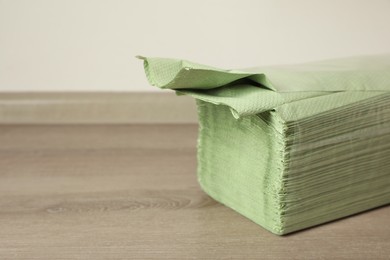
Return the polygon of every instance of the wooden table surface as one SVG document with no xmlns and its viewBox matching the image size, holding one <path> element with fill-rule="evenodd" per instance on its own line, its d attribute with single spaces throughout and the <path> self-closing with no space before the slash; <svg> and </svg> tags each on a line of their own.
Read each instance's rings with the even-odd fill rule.
<svg viewBox="0 0 390 260">
<path fill-rule="evenodd" d="M 190 258 L 203 259 L 390 259 L 390 207 L 384 207 L 283 237 L 276 236 L 226 207 L 214 201 L 201 191 L 196 180 L 196 143 L 197 127 L 193 125 L 122 125 L 12 126 L 2 125 L 0 132 L 0 259 L 186 259 Z"/>
</svg>

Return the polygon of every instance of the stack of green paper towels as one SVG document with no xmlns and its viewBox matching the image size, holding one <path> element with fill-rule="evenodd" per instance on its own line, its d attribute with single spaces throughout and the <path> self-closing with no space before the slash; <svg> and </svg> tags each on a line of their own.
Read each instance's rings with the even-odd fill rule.
<svg viewBox="0 0 390 260">
<path fill-rule="evenodd" d="M 277 66 L 237 70 L 223 70 L 182 60 L 142 57 L 146 74 L 150 83 L 161 88 L 174 89 L 179 94 L 190 95 L 197 100 L 200 129 L 198 143 L 198 179 L 205 192 L 218 201 L 228 206 L 274 233 L 282 235 L 390 203 L 390 55 L 378 55 L 325 61 L 296 65 Z"/>
</svg>

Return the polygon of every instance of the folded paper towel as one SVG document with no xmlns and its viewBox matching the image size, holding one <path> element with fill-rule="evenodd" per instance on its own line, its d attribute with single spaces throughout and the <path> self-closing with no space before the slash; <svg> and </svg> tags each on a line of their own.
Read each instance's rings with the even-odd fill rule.
<svg viewBox="0 0 390 260">
<path fill-rule="evenodd" d="M 150 83 L 161 88 L 173 89 L 179 94 L 189 95 L 197 99 L 200 128 L 198 142 L 198 179 L 204 191 L 214 198 L 276 234 L 282 235 L 390 203 L 390 55 L 377 55 L 324 61 L 304 64 L 267 67 L 238 70 L 225 70 L 181 60 L 142 57 L 146 74 Z"/>
</svg>

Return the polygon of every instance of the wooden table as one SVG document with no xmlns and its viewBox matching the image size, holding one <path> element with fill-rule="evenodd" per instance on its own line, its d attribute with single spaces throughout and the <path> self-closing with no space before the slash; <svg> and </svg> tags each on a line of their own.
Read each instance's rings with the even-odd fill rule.
<svg viewBox="0 0 390 260">
<path fill-rule="evenodd" d="M 283 237 L 273 235 L 244 217 L 214 201 L 201 191 L 196 180 L 196 143 L 197 127 L 193 125 L 118 125 L 10 126 L 2 125 L 0 132 L 0 259 L 185 259 L 189 258 L 208 259 L 390 259 L 390 207 L 384 207 Z"/>
</svg>

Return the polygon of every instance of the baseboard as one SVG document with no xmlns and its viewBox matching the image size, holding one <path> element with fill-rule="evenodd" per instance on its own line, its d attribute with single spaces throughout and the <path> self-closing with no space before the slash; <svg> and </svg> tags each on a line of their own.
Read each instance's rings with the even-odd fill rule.
<svg viewBox="0 0 390 260">
<path fill-rule="evenodd" d="M 197 119 L 195 102 L 192 98 L 185 96 L 177 96 L 172 92 L 167 93 L 151 92 L 125 92 L 123 93 L 87 92 L 80 93 L 76 92 L 40 92 L 22 93 L 18 92 L 12 93 L 6 92 L 0 93 L 0 124 L 125 124 L 138 123 L 142 124 L 153 123 L 196 123 Z"/>
</svg>

